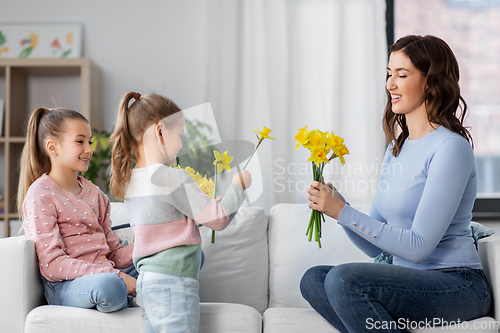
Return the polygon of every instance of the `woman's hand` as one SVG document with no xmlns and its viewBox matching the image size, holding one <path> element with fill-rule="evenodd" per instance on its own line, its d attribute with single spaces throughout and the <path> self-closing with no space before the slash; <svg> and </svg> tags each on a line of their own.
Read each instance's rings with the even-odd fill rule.
<svg viewBox="0 0 500 333">
<path fill-rule="evenodd" d="M 309 208 L 319 211 L 337 220 L 340 213 L 344 207 L 346 202 L 343 197 L 331 183 L 323 184 L 316 181 L 312 181 L 308 190 L 307 189 L 309 204 Z"/>
<path fill-rule="evenodd" d="M 135 297 L 136 295 L 136 282 L 137 280 L 133 277 L 122 272 L 120 272 L 119 275 L 124 281 L 127 287 L 127 294 Z"/>
</svg>

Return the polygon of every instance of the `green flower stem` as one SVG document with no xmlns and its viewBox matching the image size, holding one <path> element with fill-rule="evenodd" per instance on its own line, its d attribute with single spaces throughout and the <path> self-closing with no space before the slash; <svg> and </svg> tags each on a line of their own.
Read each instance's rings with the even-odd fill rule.
<svg viewBox="0 0 500 333">
<path fill-rule="evenodd" d="M 312 240 L 313 232 L 315 240 L 318 244 L 319 248 L 322 248 L 320 240 L 322 235 L 321 227 L 322 229 L 321 222 L 325 222 L 324 214 L 316 210 L 312 210 L 311 215 L 306 233 L 308 236 L 309 243 Z M 313 177 L 314 181 L 322 182 L 322 176 L 324 169 L 325 165 L 324 161 L 319 167 L 312 161 Z"/>
<path fill-rule="evenodd" d="M 214 199 L 216 199 L 217 187 L 217 164 L 215 166 L 214 186 Z M 211 243 L 215 243 L 215 230 L 212 230 L 212 232 Z"/>
<path fill-rule="evenodd" d="M 261 143 L 263 140 L 263 138 L 261 138 L 258 143 L 256 147 L 247 161 L 247 162 L 243 168 L 243 170 L 245 170 L 250 161 L 259 147 Z"/>
<path fill-rule="evenodd" d="M 251 155 L 247 161 L 247 162 L 243 168 L 244 171 L 257 150 L 257 148 L 256 148 Z"/>
</svg>

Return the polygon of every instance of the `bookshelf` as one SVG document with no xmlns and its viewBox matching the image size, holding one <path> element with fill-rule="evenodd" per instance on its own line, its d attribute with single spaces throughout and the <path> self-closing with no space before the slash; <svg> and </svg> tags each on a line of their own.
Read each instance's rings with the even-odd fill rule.
<svg viewBox="0 0 500 333">
<path fill-rule="evenodd" d="M 90 122 L 92 128 L 101 129 L 102 123 L 102 70 L 88 58 L 58 59 L 0 59 L 0 100 L 4 101 L 3 127 L 0 138 L 0 190 L 1 200 L 0 219 L 3 223 L 3 236 L 7 237 L 13 233 L 10 229 L 11 221 L 20 219 L 16 208 L 16 199 L 19 175 L 19 159 L 25 140 L 25 127 L 31 113 L 37 106 L 52 107 L 63 107 L 80 111 Z"/>
</svg>

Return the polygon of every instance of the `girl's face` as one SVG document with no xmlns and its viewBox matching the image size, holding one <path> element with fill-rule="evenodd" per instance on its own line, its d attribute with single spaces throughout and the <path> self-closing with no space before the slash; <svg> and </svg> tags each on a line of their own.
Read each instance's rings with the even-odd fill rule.
<svg viewBox="0 0 500 333">
<path fill-rule="evenodd" d="M 90 125 L 84 121 L 78 120 L 71 120 L 66 123 L 66 132 L 57 140 L 55 140 L 55 155 L 53 151 L 49 151 L 52 157 L 51 160 L 52 165 L 73 172 L 85 172 L 88 170 L 90 158 L 92 157 L 93 151 L 91 147 L 91 141 L 92 137 Z"/>
<path fill-rule="evenodd" d="M 183 117 L 176 121 L 176 125 L 169 128 L 165 127 L 162 131 L 162 135 L 164 144 L 164 155 L 168 166 L 169 165 L 173 164 L 178 153 L 182 147 L 181 137 L 184 132 L 185 125 L 185 121 Z"/>
<path fill-rule="evenodd" d="M 391 53 L 387 70 L 388 78 L 387 76 L 386 88 L 391 95 L 392 111 L 397 114 L 407 114 L 418 109 L 423 109 L 425 112 L 425 91 L 426 79 L 418 69 L 414 67 L 409 57 L 403 51 L 396 51 Z"/>
</svg>

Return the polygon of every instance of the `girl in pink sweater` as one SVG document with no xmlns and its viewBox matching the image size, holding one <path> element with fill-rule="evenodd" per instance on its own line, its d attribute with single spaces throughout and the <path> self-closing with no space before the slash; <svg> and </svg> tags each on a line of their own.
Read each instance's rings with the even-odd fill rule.
<svg viewBox="0 0 500 333">
<path fill-rule="evenodd" d="M 89 122 L 84 116 L 74 110 L 37 108 L 32 114 L 29 121 L 25 145 L 21 157 L 21 167 L 18 198 L 18 210 L 22 216 L 26 236 L 34 240 L 46 298 L 49 304 L 91 308 L 104 312 L 116 311 L 128 306 L 135 293 L 137 273 L 132 265 L 133 244 L 123 248 L 119 243 L 119 239 L 111 230 L 109 198 L 95 185 L 77 174 L 87 171 L 92 154 L 91 141 L 92 136 Z"/>
</svg>

